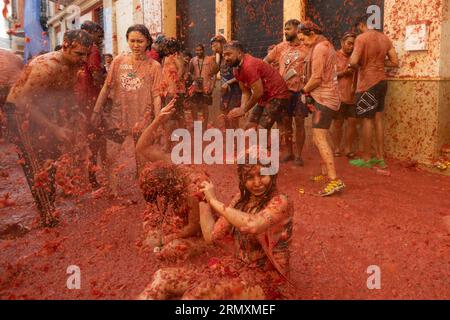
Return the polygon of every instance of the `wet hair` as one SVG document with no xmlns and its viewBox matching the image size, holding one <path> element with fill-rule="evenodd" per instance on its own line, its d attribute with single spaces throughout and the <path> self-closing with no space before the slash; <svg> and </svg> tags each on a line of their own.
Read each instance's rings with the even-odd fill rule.
<svg viewBox="0 0 450 320">
<path fill-rule="evenodd" d="M 104 33 L 104 31 L 103 29 L 99 24 L 92 21 L 86 20 L 88 21 L 84 21 L 79 29 L 87 31 L 88 33 L 99 32 Z"/>
<path fill-rule="evenodd" d="M 181 46 L 180 42 L 176 39 L 172 37 L 171 38 L 167 38 L 164 43 L 165 49 L 166 47 L 167 52 L 171 53 L 175 53 L 180 51 Z"/>
<path fill-rule="evenodd" d="M 109 57 L 113 58 L 113 55 L 109 53 L 105 53 L 107 54 L 103 54 L 103 57 Z"/>
<path fill-rule="evenodd" d="M 357 37 L 356 33 L 352 32 L 346 32 L 341 39 L 343 41 L 344 41 L 348 38 L 355 38 Z"/>
<path fill-rule="evenodd" d="M 185 206 L 187 194 L 185 181 L 183 176 L 176 166 L 172 164 L 168 164 L 162 161 L 157 161 L 159 162 L 152 163 L 146 166 L 140 174 L 139 184 L 145 200 L 149 203 L 157 204 L 158 199 L 162 200 L 165 206 L 170 204 L 175 211 Z"/>
<path fill-rule="evenodd" d="M 83 30 L 69 30 L 64 33 L 64 41 L 68 43 L 70 47 L 73 43 L 77 43 L 85 47 L 91 47 L 93 43 L 93 40 L 91 35 L 87 32 Z"/>
<path fill-rule="evenodd" d="M 56 45 L 54 49 L 54 51 L 58 51 L 62 49 L 62 46 L 60 45 Z"/>
<path fill-rule="evenodd" d="M 245 185 L 249 172 L 258 166 L 261 167 L 270 167 L 270 164 L 262 164 L 260 150 L 261 147 L 252 146 L 245 150 L 242 154 L 238 155 L 238 163 L 243 162 L 247 164 L 238 164 L 237 170 L 239 182 L 240 198 L 236 204 L 234 208 L 244 211 L 248 211 L 249 207 L 247 210 L 244 210 L 249 201 L 251 196 L 251 192 L 247 189 Z M 255 207 L 250 209 L 262 210 L 267 204 L 274 196 L 277 192 L 276 182 L 277 176 L 276 174 L 270 176 L 271 181 L 267 189 L 264 194 L 258 197 L 259 199 L 258 203 Z M 257 164 L 248 164 L 252 162 Z"/>
<path fill-rule="evenodd" d="M 242 44 L 238 41 L 236 40 L 235 40 L 227 42 L 224 46 L 224 50 L 227 49 L 232 49 L 237 50 L 241 52 L 244 52 L 244 48 Z"/>
<path fill-rule="evenodd" d="M 153 43 L 153 42 L 152 38 L 148 29 L 145 25 L 141 24 L 137 24 L 130 26 L 127 30 L 126 34 L 126 38 L 128 41 L 129 34 L 132 32 L 138 32 L 140 33 L 147 39 L 148 43 L 147 49 L 151 48 L 151 46 Z"/>
<path fill-rule="evenodd" d="M 251 192 L 247 189 L 245 185 L 246 181 L 246 177 L 249 172 L 257 166 L 264 167 L 268 167 L 268 165 L 262 165 L 259 161 L 258 164 L 249 164 L 239 165 L 237 170 L 239 182 L 240 197 L 238 201 L 235 206 L 236 209 L 244 211 L 245 208 L 249 201 L 251 196 Z M 270 175 L 271 181 L 267 189 L 263 195 L 259 196 L 259 200 L 257 206 L 251 209 L 256 209 L 256 211 L 262 210 L 269 202 L 274 196 L 277 192 L 276 181 L 278 175 Z"/>
<path fill-rule="evenodd" d="M 200 48 L 204 50 L 205 48 L 203 44 L 197 44 L 195 48 Z"/>
<path fill-rule="evenodd" d="M 317 25 L 311 21 L 308 21 L 304 23 L 300 23 L 298 26 L 298 31 L 303 34 L 307 36 L 311 35 L 314 31 L 314 34 L 322 34 L 323 32 L 323 30 Z"/>
<path fill-rule="evenodd" d="M 368 18 L 369 19 L 372 15 L 373 14 L 366 13 L 360 16 L 355 19 L 355 23 L 354 26 L 357 27 L 359 26 L 359 24 L 367 25 Z"/>
<path fill-rule="evenodd" d="M 155 39 L 155 44 L 163 44 L 165 42 L 166 38 L 167 37 L 163 34 L 158 34 Z"/>
<path fill-rule="evenodd" d="M 183 53 L 183 55 L 188 57 L 192 58 L 192 55 L 190 51 L 188 50 L 184 50 Z"/>
<path fill-rule="evenodd" d="M 295 19 L 292 19 L 288 20 L 285 24 L 285 26 L 293 26 L 298 28 L 298 26 L 302 23 L 299 20 Z"/>
</svg>

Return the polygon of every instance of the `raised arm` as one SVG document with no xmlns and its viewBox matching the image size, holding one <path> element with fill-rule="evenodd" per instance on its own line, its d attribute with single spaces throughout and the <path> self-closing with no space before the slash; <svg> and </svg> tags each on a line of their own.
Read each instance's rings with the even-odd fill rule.
<svg viewBox="0 0 450 320">
<path fill-rule="evenodd" d="M 171 115 L 174 111 L 175 99 L 172 99 L 159 113 L 152 122 L 143 132 L 136 145 L 136 156 L 139 162 L 142 165 L 148 162 L 152 162 L 161 160 L 169 162 L 170 160 L 170 156 L 161 151 L 160 148 L 152 148 L 157 133 L 157 129 L 162 125 L 167 122 Z"/>
<path fill-rule="evenodd" d="M 202 182 L 202 189 L 209 204 L 217 213 L 226 219 L 229 223 L 243 232 L 254 234 L 262 233 L 272 226 L 287 218 L 288 200 L 282 196 L 272 199 L 265 209 L 262 210 L 253 215 L 249 215 L 248 213 L 232 208 L 226 206 L 216 198 L 214 191 L 214 186 L 209 182 Z"/>
</svg>

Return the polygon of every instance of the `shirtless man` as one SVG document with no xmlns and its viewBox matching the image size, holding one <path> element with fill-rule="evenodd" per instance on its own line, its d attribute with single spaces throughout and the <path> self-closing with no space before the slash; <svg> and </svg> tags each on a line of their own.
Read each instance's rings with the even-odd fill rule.
<svg viewBox="0 0 450 320">
<path fill-rule="evenodd" d="M 81 30 L 72 30 L 66 32 L 61 50 L 45 54 L 35 58 L 24 70 L 19 79 L 12 88 L 5 105 L 12 140 L 19 147 L 19 157 L 28 183 L 44 226 L 54 226 L 57 222 L 54 203 L 55 199 L 55 162 L 61 155 L 66 144 L 75 145 L 76 138 L 75 133 L 80 120 L 80 113 L 75 107 L 73 90 L 79 68 L 85 63 L 93 43 L 92 37 L 86 32 Z"/>
<path fill-rule="evenodd" d="M 23 63 L 22 59 L 13 53 L 4 49 L 0 49 L 0 63 L 1 67 L 0 80 L 0 138 L 2 138 L 3 126 L 6 125 L 6 119 L 3 113 L 3 106 L 6 100 L 8 94 L 11 88 L 19 76 L 24 64 Z"/>
</svg>

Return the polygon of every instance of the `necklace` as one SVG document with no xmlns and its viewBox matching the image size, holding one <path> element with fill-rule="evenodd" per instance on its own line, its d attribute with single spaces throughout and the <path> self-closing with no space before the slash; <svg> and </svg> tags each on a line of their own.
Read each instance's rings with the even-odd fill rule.
<svg viewBox="0 0 450 320">
<path fill-rule="evenodd" d="M 135 60 L 132 56 L 131 60 L 132 72 L 131 70 L 128 74 L 128 77 L 132 78 L 136 78 L 138 77 L 138 73 L 142 66 L 146 61 L 145 57 L 137 66 L 136 68 L 135 63 L 136 58 Z"/>
</svg>

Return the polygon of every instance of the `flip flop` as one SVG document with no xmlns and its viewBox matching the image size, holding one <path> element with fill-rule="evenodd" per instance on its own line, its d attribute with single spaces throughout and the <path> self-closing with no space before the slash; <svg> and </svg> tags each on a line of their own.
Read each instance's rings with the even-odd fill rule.
<svg viewBox="0 0 450 320">
<path fill-rule="evenodd" d="M 355 153 L 354 152 L 350 152 L 346 154 L 346 157 L 350 159 L 353 159 L 355 157 Z"/>
<path fill-rule="evenodd" d="M 350 165 L 357 167 L 364 168 L 372 168 L 372 164 L 368 160 L 367 162 L 362 159 L 354 159 L 349 161 Z"/>
<path fill-rule="evenodd" d="M 387 167 L 387 166 L 384 159 L 382 159 L 372 158 L 369 162 L 372 166 L 374 165 L 382 169 L 386 169 Z"/>
</svg>

